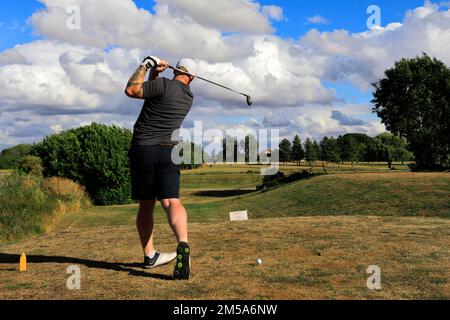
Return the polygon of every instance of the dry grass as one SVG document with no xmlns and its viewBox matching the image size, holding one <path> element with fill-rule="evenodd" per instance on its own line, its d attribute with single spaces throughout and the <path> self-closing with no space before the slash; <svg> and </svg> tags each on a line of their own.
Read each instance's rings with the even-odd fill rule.
<svg viewBox="0 0 450 320">
<path fill-rule="evenodd" d="M 136 232 L 132 226 L 112 227 L 61 231 L 20 243 L 0 247 L 0 299 L 248 299 L 450 299 L 450 294 L 448 262 L 450 258 L 450 220 L 434 218 L 366 217 L 304 217 L 280 219 L 262 219 L 244 223 L 191 224 L 191 233 L 193 275 L 189 282 L 170 282 L 171 266 L 145 272 L 133 263 L 142 261 Z M 379 265 L 382 271 L 382 291 L 371 291 L 366 288 L 366 270 L 369 265 Z M 70 265 L 79 265 L 82 271 L 81 290 L 73 291 L 66 289 L 66 268 Z M 156 227 L 157 249 L 172 250 L 175 242 L 168 227 L 164 224 Z M 28 254 L 29 263 L 27 273 L 18 273 L 18 257 L 23 250 Z M 255 261 L 258 257 L 263 260 L 263 266 L 256 266 Z"/>
<path fill-rule="evenodd" d="M 63 197 L 71 197 L 80 199 L 85 196 L 85 188 L 74 182 L 70 180 L 57 177 L 52 177 L 45 180 L 44 184 L 44 188 L 58 196 Z"/>
<path fill-rule="evenodd" d="M 11 173 L 11 170 L 0 170 L 0 177 L 7 175 Z"/>
<path fill-rule="evenodd" d="M 51 225 L 61 217 L 67 213 L 78 213 L 84 208 L 89 208 L 91 205 L 89 198 L 82 187 L 69 180 L 57 178 L 44 179 L 43 177 L 30 175 L 13 174 L 6 176 L 0 180 L 0 241 L 19 239 L 28 235 L 40 234 L 49 230 Z"/>
</svg>

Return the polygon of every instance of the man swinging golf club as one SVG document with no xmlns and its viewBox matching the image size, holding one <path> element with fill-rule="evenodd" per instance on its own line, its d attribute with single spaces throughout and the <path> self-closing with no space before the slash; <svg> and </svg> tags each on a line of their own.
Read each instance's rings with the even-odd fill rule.
<svg viewBox="0 0 450 320">
<path fill-rule="evenodd" d="M 181 203 L 179 194 L 180 182 L 180 168 L 172 160 L 172 151 L 178 142 L 172 140 L 172 133 L 180 128 L 193 103 L 193 96 L 189 86 L 194 79 L 193 75 L 196 71 L 196 63 L 190 59 L 183 59 L 179 61 L 172 80 L 162 78 L 158 75 L 170 67 L 167 61 L 152 57 L 147 57 L 128 82 L 125 92 L 128 97 L 145 100 L 141 113 L 134 127 L 132 146 L 129 152 L 131 168 L 132 192 L 133 199 L 139 201 L 139 211 L 137 217 L 137 227 L 144 253 L 144 267 L 151 268 L 167 264 L 175 260 L 174 279 L 189 280 L 190 272 L 190 248 L 188 243 L 187 212 Z M 153 234 L 154 222 L 153 215 L 157 199 L 167 214 L 169 223 L 178 241 L 176 253 L 161 253 L 156 251 L 153 244 Z M 149 81 L 145 81 L 147 70 L 151 70 Z"/>
</svg>

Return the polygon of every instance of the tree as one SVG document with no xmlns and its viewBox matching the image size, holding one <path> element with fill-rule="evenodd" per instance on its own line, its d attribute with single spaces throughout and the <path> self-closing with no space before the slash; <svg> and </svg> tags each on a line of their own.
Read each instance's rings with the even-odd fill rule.
<svg viewBox="0 0 450 320">
<path fill-rule="evenodd" d="M 239 151 L 238 140 L 236 137 L 228 136 L 222 141 L 222 146 L 223 148 L 221 156 L 222 156 L 224 164 L 225 163 L 235 163 L 238 161 Z"/>
<path fill-rule="evenodd" d="M 292 160 L 296 162 L 299 166 L 301 161 L 304 157 L 304 152 L 301 141 L 298 135 L 297 134 L 294 138 L 292 146 Z"/>
<path fill-rule="evenodd" d="M 280 162 L 288 162 L 292 160 L 292 147 L 291 142 L 287 139 L 283 139 L 280 144 L 279 147 L 279 152 Z"/>
<path fill-rule="evenodd" d="M 353 136 L 348 134 L 341 137 L 340 144 L 341 150 L 341 160 L 344 161 L 351 162 L 352 164 L 359 159 L 358 148 L 358 146 Z"/>
<path fill-rule="evenodd" d="M 312 161 L 320 160 L 321 156 L 320 158 L 320 147 L 317 141 L 314 140 L 313 143 L 313 154 L 315 158 L 316 159 Z"/>
<path fill-rule="evenodd" d="M 242 139 L 239 143 L 240 148 L 244 151 L 245 157 L 245 161 L 247 164 L 250 163 L 250 160 L 254 160 L 256 162 L 260 161 L 259 160 L 258 150 L 259 148 L 259 144 L 256 138 L 252 135 L 247 135 L 243 141 Z M 250 148 L 251 145 L 255 147 Z M 256 154 L 251 154 L 251 153 L 255 153 Z"/>
<path fill-rule="evenodd" d="M 305 158 L 309 165 L 312 165 L 312 162 L 318 160 L 318 147 L 317 142 L 314 141 L 314 142 L 309 138 L 307 138 L 305 142 L 304 149 L 305 147 Z"/>
<path fill-rule="evenodd" d="M 407 143 L 406 139 L 400 137 L 389 133 L 385 133 L 378 135 L 375 139 L 378 147 L 379 157 L 382 161 L 386 161 L 388 163 L 388 167 L 392 169 L 392 162 L 397 161 L 401 161 L 403 162 L 411 159 L 411 153 L 407 149 Z"/>
<path fill-rule="evenodd" d="M 373 142 L 373 138 L 372 138 L 365 134 L 357 133 L 351 133 L 346 135 L 346 136 L 350 136 L 354 139 L 353 140 L 356 145 L 357 152 L 357 156 L 355 156 L 355 161 L 368 161 L 367 158 L 368 160 L 369 145 Z"/>
<path fill-rule="evenodd" d="M 395 63 L 394 67 L 384 72 L 386 77 L 373 85 L 375 89 L 373 102 L 375 106 L 373 111 L 382 119 L 382 123 L 386 125 L 387 130 L 408 140 L 410 149 L 414 154 L 416 163 L 413 170 L 442 170 L 450 167 L 450 69 L 442 62 L 425 54 L 414 59 L 403 59 Z"/>
<path fill-rule="evenodd" d="M 335 163 L 340 161 L 340 152 L 338 144 L 336 140 L 336 139 L 325 136 L 321 141 L 319 145 L 320 145 L 320 159 L 326 162 L 335 162 Z"/>
<path fill-rule="evenodd" d="M 177 147 L 179 151 L 179 156 L 181 157 L 180 162 L 181 160 L 180 166 L 179 164 L 181 170 L 190 170 L 195 169 L 201 166 L 205 161 L 205 157 L 206 155 L 204 151 L 202 146 L 196 145 L 192 142 L 188 141 L 181 141 Z M 190 156 L 185 157 L 190 160 L 185 160 L 184 153 L 186 150 L 190 151 Z M 198 153 L 196 156 L 196 151 Z"/>
</svg>

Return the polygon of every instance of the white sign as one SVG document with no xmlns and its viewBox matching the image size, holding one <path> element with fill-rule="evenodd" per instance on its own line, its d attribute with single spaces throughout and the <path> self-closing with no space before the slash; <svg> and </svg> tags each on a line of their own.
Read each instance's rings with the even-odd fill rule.
<svg viewBox="0 0 450 320">
<path fill-rule="evenodd" d="M 230 212 L 230 221 L 247 221 L 248 219 L 248 211 L 239 211 L 235 212 Z"/>
</svg>

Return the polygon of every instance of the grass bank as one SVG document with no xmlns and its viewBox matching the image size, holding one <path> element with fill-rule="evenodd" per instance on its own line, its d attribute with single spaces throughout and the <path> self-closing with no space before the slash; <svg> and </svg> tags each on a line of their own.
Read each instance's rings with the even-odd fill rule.
<svg viewBox="0 0 450 320">
<path fill-rule="evenodd" d="M 72 213 L 77 214 L 83 209 L 90 207 L 90 201 L 83 188 L 72 181 L 58 178 L 51 178 L 45 179 L 41 177 L 14 173 L 5 175 L 0 178 L 0 241 L 17 240 L 25 236 L 39 234 L 47 231 L 56 218 L 60 217 L 67 213 Z"/>
</svg>

